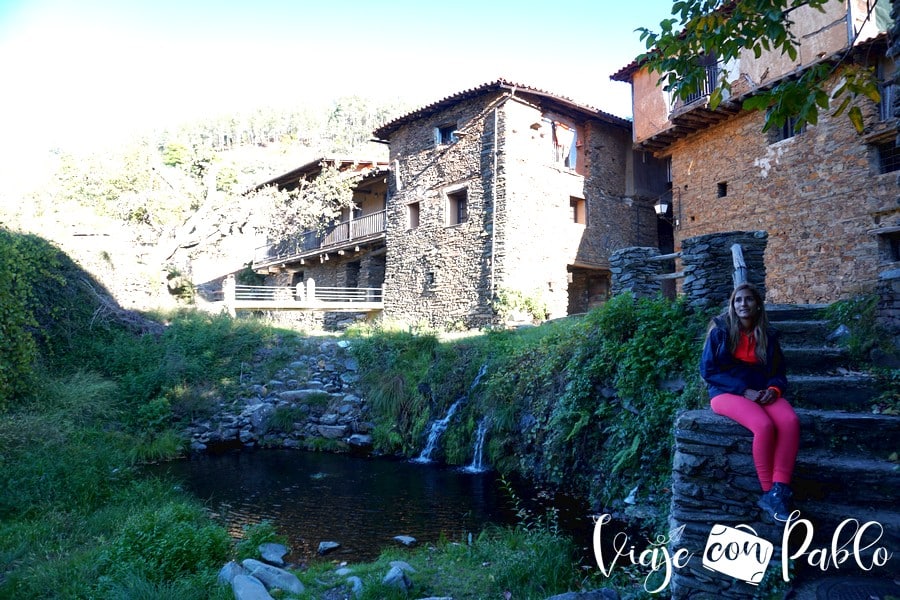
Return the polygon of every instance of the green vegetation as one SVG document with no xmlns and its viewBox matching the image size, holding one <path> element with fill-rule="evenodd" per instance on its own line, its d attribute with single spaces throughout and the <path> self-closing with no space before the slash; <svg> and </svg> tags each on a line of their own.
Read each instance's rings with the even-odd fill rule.
<svg viewBox="0 0 900 600">
<path fill-rule="evenodd" d="M 412 455 L 422 448 L 428 423 L 444 416 L 455 399 L 468 397 L 442 438 L 442 458 L 453 465 L 469 462 L 475 428 L 484 416 L 491 420 L 487 459 L 502 472 L 516 471 L 589 497 L 594 505 L 609 506 L 638 486 L 640 497 L 658 504 L 664 518 L 671 456 L 671 427 L 677 410 L 699 407 L 705 399 L 696 368 L 706 315 L 692 315 L 683 303 L 661 299 L 637 301 L 623 294 L 580 319 L 554 321 L 537 328 L 491 331 L 484 335 L 441 343 L 435 334 L 375 329 L 357 332 L 361 337 L 353 346 L 361 367 L 361 377 L 376 425 L 374 443 L 382 452 Z M 483 365 L 487 373 L 474 390 L 468 390 Z"/>
<path fill-rule="evenodd" d="M 220 398 L 233 397 L 243 365 L 262 352 L 276 369 L 300 341 L 294 334 L 270 330 L 254 323 L 187 312 L 169 315 L 166 330 L 146 318 L 109 306 L 101 287 L 56 248 L 34 236 L 24 236 L 0 229 L 0 332 L 0 364 L 4 365 L 0 382 L 0 520 L 0 598 L 228 598 L 214 586 L 215 573 L 232 551 L 226 531 L 212 522 L 203 507 L 170 483 L 140 476 L 139 462 L 177 457 L 183 445 L 179 423 L 213 409 Z M 140 335 L 141 330 L 162 332 Z"/>
</svg>

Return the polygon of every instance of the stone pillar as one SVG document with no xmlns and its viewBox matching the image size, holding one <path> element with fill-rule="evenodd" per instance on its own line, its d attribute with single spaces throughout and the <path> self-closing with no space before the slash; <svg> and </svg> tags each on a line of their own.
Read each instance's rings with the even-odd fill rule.
<svg viewBox="0 0 900 600">
<path fill-rule="evenodd" d="M 888 334 L 893 342 L 895 356 L 884 365 L 896 369 L 898 365 L 894 364 L 900 357 L 900 269 L 890 269 L 880 273 L 876 291 L 879 297 L 879 301 L 876 314 L 877 322 Z"/>
<path fill-rule="evenodd" d="M 612 295 L 630 291 L 636 297 L 653 297 L 662 292 L 661 282 L 653 277 L 660 274 L 662 265 L 660 261 L 649 260 L 660 255 L 659 249 L 652 247 L 629 247 L 615 251 L 610 257 L 609 261 L 612 280 Z"/>
<path fill-rule="evenodd" d="M 720 306 L 724 307 L 734 287 L 732 245 L 740 244 L 747 270 L 747 280 L 758 288 L 765 298 L 765 278 L 766 274 L 764 256 L 768 234 L 764 231 L 736 231 L 703 235 L 683 240 L 681 257 L 684 275 L 682 290 L 691 306 L 700 310 Z"/>
<path fill-rule="evenodd" d="M 236 280 L 234 274 L 230 274 L 223 280 L 222 287 L 224 304 L 230 316 L 235 317 L 236 315 L 235 307 L 236 295 Z"/>
</svg>

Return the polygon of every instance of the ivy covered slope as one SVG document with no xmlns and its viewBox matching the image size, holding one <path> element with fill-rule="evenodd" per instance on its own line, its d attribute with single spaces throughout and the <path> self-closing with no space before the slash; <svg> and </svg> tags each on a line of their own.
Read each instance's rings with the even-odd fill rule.
<svg viewBox="0 0 900 600">
<path fill-rule="evenodd" d="M 410 456 L 421 450 L 429 422 L 444 416 L 454 401 L 467 396 L 441 440 L 442 458 L 453 465 L 470 462 L 477 425 L 486 418 L 489 428 L 487 450 L 489 462 L 502 472 L 517 472 L 525 477 L 589 497 L 595 507 L 612 507 L 637 487 L 639 497 L 665 504 L 669 498 L 662 492 L 669 479 L 671 464 L 671 426 L 678 409 L 700 407 L 705 397 L 696 372 L 707 315 L 692 315 L 683 303 L 661 299 L 636 301 L 629 295 L 621 295 L 583 317 L 550 322 L 536 328 L 491 332 L 444 343 L 428 333 L 392 332 L 384 329 L 361 336 L 354 345 L 376 425 L 374 439 L 378 450 Z M 486 370 L 477 387 L 469 389 L 483 366 Z"/>
</svg>

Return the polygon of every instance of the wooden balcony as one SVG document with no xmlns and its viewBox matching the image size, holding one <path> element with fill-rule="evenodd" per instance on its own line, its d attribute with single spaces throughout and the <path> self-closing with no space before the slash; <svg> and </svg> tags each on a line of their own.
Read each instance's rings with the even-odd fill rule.
<svg viewBox="0 0 900 600">
<path fill-rule="evenodd" d="M 288 242 L 271 243 L 255 249 L 252 269 L 262 269 L 275 265 L 281 265 L 298 261 L 305 258 L 350 247 L 384 238 L 386 222 L 385 216 L 386 211 L 382 210 L 377 212 L 365 215 L 331 225 L 322 231 L 312 230 L 304 232 Z"/>
</svg>

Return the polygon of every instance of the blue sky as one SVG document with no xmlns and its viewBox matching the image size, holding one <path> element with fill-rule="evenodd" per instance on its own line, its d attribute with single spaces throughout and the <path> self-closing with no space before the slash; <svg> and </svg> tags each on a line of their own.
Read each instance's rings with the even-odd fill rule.
<svg viewBox="0 0 900 600">
<path fill-rule="evenodd" d="M 268 0 L 238 2 L 199 0 L 0 0 L 0 81 L 4 81 L 0 121 L 7 152 L 53 145 L 67 148 L 90 140 L 97 142 L 167 124 L 175 124 L 204 115 L 269 106 L 286 106 L 355 94 L 387 99 L 404 98 L 417 106 L 500 77 L 542 88 L 622 116 L 630 116 L 630 92 L 626 84 L 610 82 L 608 76 L 643 50 L 634 29 L 642 25 L 653 27 L 670 14 L 671 0 L 572 0 L 568 2 L 465 0 L 438 3 L 406 0 L 320 2 Z"/>
</svg>

